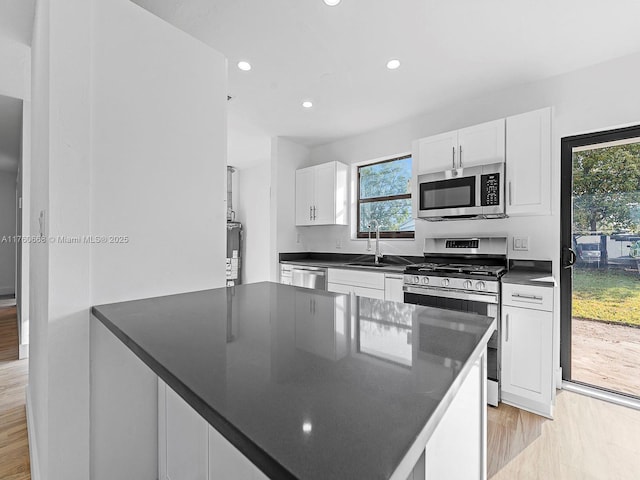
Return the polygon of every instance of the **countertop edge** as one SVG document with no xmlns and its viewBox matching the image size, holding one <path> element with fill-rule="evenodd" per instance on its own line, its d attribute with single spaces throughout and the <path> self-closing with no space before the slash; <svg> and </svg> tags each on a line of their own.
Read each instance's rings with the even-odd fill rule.
<svg viewBox="0 0 640 480">
<path fill-rule="evenodd" d="M 498 320 L 494 318 L 493 321 L 485 334 L 479 342 L 467 361 L 434 412 L 416 438 L 409 450 L 394 471 L 389 480 L 405 480 L 424 451 L 429 440 L 455 397 L 459 391 L 463 383 L 476 361 L 486 349 L 491 336 L 496 329 Z"/>
<path fill-rule="evenodd" d="M 297 478 L 238 429 L 213 409 L 208 406 L 205 402 L 159 362 L 152 357 L 142 346 L 135 342 L 98 310 L 100 305 L 91 307 L 91 314 L 99 321 L 112 333 L 161 379 L 216 430 L 264 473 L 270 478 L 274 478 L 286 480 L 297 480 Z"/>
<path fill-rule="evenodd" d="M 392 265 L 381 267 L 372 267 L 356 265 L 350 265 L 346 263 L 315 260 L 282 260 L 278 263 L 303 266 L 312 266 L 322 268 L 330 268 L 354 270 L 366 271 L 398 275 L 403 273 L 406 265 Z"/>
</svg>

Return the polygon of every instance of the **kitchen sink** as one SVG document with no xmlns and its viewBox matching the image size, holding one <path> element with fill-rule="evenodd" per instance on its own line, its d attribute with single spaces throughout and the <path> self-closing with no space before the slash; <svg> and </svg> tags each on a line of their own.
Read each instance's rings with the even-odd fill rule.
<svg viewBox="0 0 640 480">
<path fill-rule="evenodd" d="M 386 267 L 391 266 L 391 264 L 385 263 L 379 263 L 377 264 L 373 262 L 352 262 L 354 263 L 349 263 L 346 265 L 353 266 L 374 267 Z"/>
</svg>

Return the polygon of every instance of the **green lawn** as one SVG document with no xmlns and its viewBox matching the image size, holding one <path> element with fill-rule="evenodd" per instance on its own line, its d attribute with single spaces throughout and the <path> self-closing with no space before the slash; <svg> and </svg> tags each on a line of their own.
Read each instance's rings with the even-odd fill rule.
<svg viewBox="0 0 640 480">
<path fill-rule="evenodd" d="M 637 273 L 614 270 L 581 269 L 575 267 L 573 279 L 573 317 L 640 325 L 640 277 Z"/>
</svg>

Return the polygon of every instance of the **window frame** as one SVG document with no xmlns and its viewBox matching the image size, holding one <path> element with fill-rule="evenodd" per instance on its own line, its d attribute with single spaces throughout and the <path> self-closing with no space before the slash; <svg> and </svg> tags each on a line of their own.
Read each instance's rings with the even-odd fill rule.
<svg viewBox="0 0 640 480">
<path fill-rule="evenodd" d="M 372 203 L 376 202 L 406 199 L 412 200 L 412 192 L 406 194 L 386 196 L 368 198 L 362 200 L 360 197 L 361 169 L 375 165 L 411 158 L 413 163 L 413 155 L 411 153 L 370 163 L 364 163 L 357 166 L 357 185 L 356 208 L 356 239 L 364 239 L 368 238 L 368 232 L 360 232 L 360 209 L 361 203 Z M 413 231 L 380 231 L 380 238 L 387 239 L 415 239 L 415 224 Z"/>
</svg>

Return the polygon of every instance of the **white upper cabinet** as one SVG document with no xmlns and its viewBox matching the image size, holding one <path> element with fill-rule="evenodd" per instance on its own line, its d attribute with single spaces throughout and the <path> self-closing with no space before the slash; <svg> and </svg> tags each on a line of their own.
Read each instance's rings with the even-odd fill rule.
<svg viewBox="0 0 640 480">
<path fill-rule="evenodd" d="M 296 171 L 295 195 L 296 201 L 296 207 L 295 211 L 296 219 L 296 225 L 311 225 L 313 216 L 314 194 L 314 187 L 315 171 L 313 167 L 302 169 Z"/>
<path fill-rule="evenodd" d="M 296 226 L 321 225 L 347 225 L 347 194 L 348 184 L 347 180 L 348 166 L 339 162 L 329 162 L 327 163 L 296 170 Z"/>
<path fill-rule="evenodd" d="M 505 162 L 505 119 L 499 119 L 459 130 L 436 135 L 415 141 L 413 145 L 413 155 L 417 166 L 416 171 L 418 175 L 426 173 L 463 168 L 478 165 Z"/>
<path fill-rule="evenodd" d="M 461 168 L 494 163 L 501 163 L 505 161 L 505 119 L 497 120 L 465 128 L 458 131 L 458 149 L 459 167 Z"/>
<path fill-rule="evenodd" d="M 507 195 L 506 213 L 510 216 L 525 215 L 543 215 L 550 214 L 551 178 L 551 107 L 506 118 L 506 151 L 507 161 L 506 165 Z"/>
<path fill-rule="evenodd" d="M 418 174 L 441 171 L 449 169 L 457 168 L 457 157 L 456 152 L 458 141 L 458 131 L 448 132 L 421 139 L 414 143 L 414 151 L 413 156 L 416 161 Z"/>
</svg>

